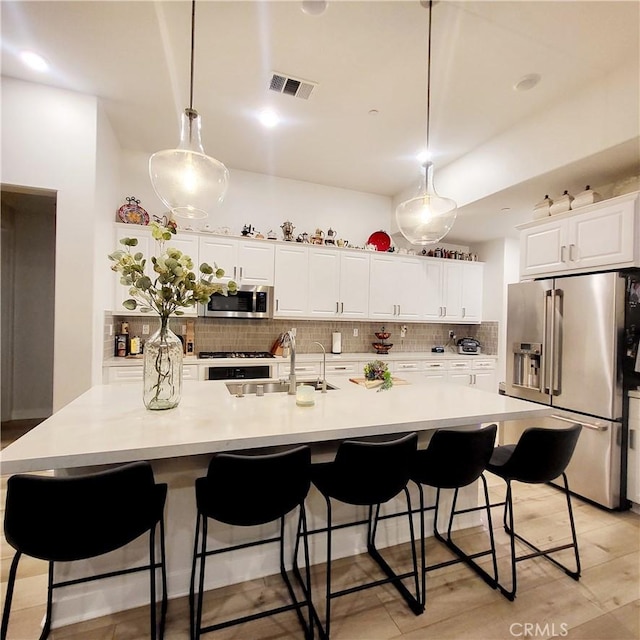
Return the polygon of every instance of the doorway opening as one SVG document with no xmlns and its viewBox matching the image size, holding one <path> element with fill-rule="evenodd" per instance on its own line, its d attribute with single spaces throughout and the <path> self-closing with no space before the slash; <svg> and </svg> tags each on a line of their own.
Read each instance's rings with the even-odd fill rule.
<svg viewBox="0 0 640 640">
<path fill-rule="evenodd" d="M 56 207 L 57 196 L 55 191 L 3 185 L 0 193 L 1 263 L 1 292 L 0 299 L 1 357 L 0 368 L 1 390 L 0 409 L 3 439 L 21 434 L 52 414 L 53 402 Z"/>
</svg>

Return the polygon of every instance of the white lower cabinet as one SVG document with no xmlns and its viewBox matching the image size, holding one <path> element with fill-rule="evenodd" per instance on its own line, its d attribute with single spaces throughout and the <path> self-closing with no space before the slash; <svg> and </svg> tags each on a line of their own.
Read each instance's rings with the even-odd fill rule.
<svg viewBox="0 0 640 640">
<path fill-rule="evenodd" d="M 446 362 L 440 361 L 426 361 L 424 364 L 423 375 L 428 378 L 434 381 L 447 381 L 448 377 L 448 367 Z"/>
<path fill-rule="evenodd" d="M 106 367 L 106 383 L 113 383 L 134 382 L 141 383 L 143 379 L 143 364 L 126 366 L 118 366 Z M 188 380 L 199 380 L 199 366 L 195 364 L 183 365 L 183 381 Z"/>
<path fill-rule="evenodd" d="M 627 499 L 640 506 L 640 392 L 635 392 L 636 396 L 631 396 L 634 392 L 630 392 L 629 405 L 629 422 L 627 474 L 627 488 L 626 495 Z"/>
<path fill-rule="evenodd" d="M 480 389 L 491 392 L 497 392 L 495 365 L 494 360 L 478 360 L 476 361 L 453 361 L 449 363 L 448 381 L 457 384 L 474 387 Z"/>
<path fill-rule="evenodd" d="M 353 362 L 346 361 L 342 362 L 326 362 L 326 376 L 335 375 L 352 375 L 362 373 L 364 364 Z"/>
<path fill-rule="evenodd" d="M 295 374 L 302 379 L 316 377 L 321 374 L 321 362 L 314 362 L 296 363 L 295 368 Z M 278 377 L 282 378 L 290 376 L 290 362 L 278 363 Z"/>
</svg>

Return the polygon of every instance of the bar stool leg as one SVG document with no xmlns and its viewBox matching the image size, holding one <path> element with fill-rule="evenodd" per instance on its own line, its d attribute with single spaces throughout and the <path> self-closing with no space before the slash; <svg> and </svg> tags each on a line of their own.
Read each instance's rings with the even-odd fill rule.
<svg viewBox="0 0 640 640">
<path fill-rule="evenodd" d="M 6 640 L 7 636 L 10 612 L 18 565 L 22 553 L 17 551 L 12 561 L 6 590 L 5 601 L 2 619 L 2 623 L 0 629 L 0 640 Z"/>
</svg>

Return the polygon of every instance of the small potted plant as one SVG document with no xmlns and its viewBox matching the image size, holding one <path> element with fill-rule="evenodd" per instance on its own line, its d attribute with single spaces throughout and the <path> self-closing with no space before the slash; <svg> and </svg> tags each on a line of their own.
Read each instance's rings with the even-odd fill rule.
<svg viewBox="0 0 640 640">
<path fill-rule="evenodd" d="M 364 366 L 365 384 L 368 388 L 379 386 L 378 391 L 385 390 L 391 388 L 393 384 L 392 376 L 388 368 L 387 364 L 380 360 L 375 360 L 368 363 Z"/>
</svg>

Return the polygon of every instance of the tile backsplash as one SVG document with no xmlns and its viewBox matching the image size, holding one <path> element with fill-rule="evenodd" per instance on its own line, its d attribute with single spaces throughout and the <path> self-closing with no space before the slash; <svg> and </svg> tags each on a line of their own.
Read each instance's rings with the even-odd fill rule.
<svg viewBox="0 0 640 640">
<path fill-rule="evenodd" d="M 330 353 L 333 332 L 340 332 L 342 336 L 342 353 L 376 353 L 371 344 L 376 340 L 374 333 L 382 330 L 382 322 L 345 322 L 310 320 L 241 320 L 202 318 L 177 318 L 170 321 L 171 329 L 177 334 L 182 335 L 188 322 L 195 323 L 195 353 L 202 351 L 269 351 L 279 335 L 295 326 L 297 353 L 310 353 L 320 350 L 314 342 L 320 342 Z M 453 341 L 448 338 L 449 331 L 453 331 L 457 338 L 472 337 L 480 341 L 483 354 L 496 355 L 498 347 L 498 322 L 486 322 L 476 325 L 389 322 L 384 324 L 385 330 L 391 334 L 388 342 L 393 344 L 391 352 L 429 352 L 433 346 L 454 347 Z M 107 313 L 105 317 L 104 346 L 104 357 L 114 356 L 115 333 L 119 333 L 121 322 L 128 322 L 130 336 L 140 336 L 143 341 L 149 336 L 142 333 L 143 325 L 149 325 L 151 334 L 159 327 L 159 321 L 156 317 L 114 316 Z M 402 325 L 407 327 L 405 338 L 400 338 Z M 114 335 L 109 335 L 110 324 Z"/>
</svg>

